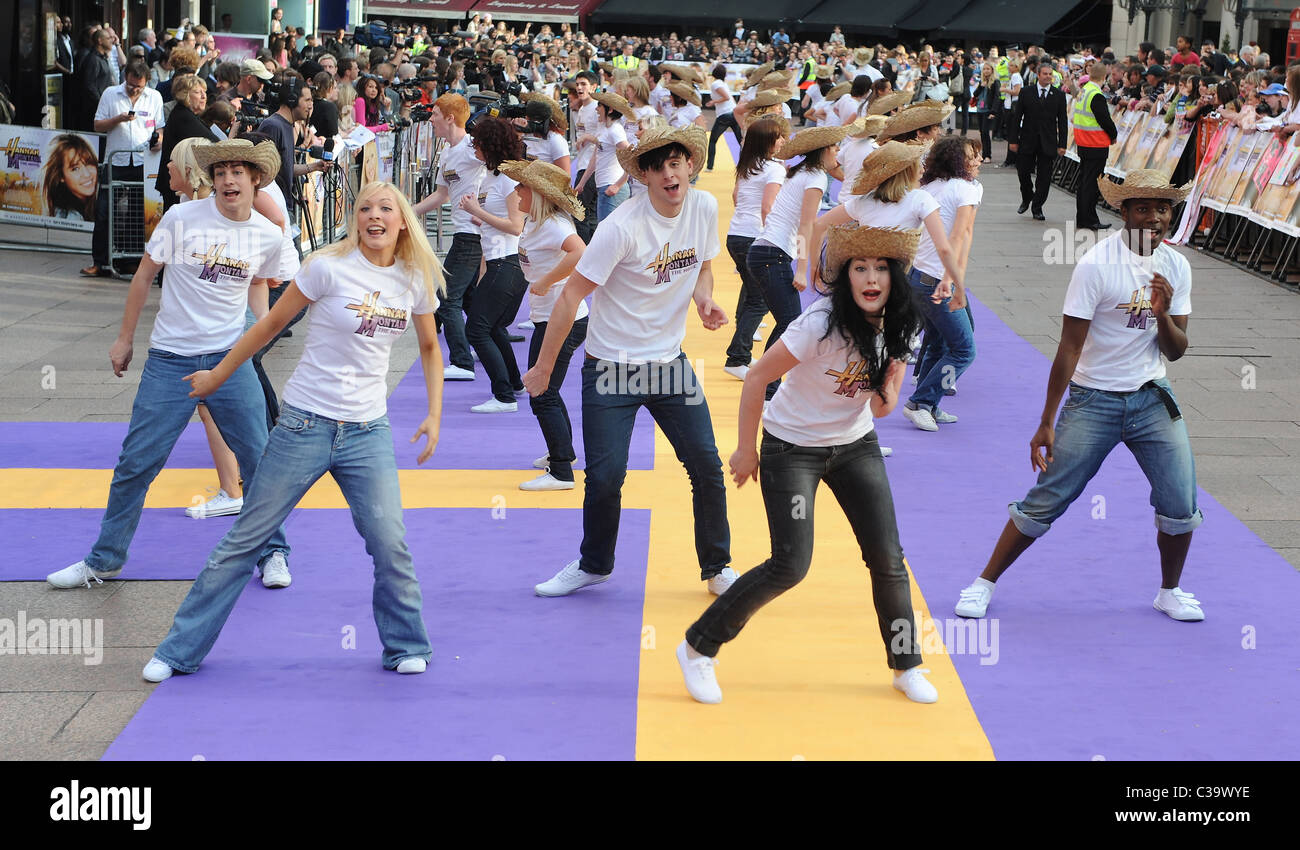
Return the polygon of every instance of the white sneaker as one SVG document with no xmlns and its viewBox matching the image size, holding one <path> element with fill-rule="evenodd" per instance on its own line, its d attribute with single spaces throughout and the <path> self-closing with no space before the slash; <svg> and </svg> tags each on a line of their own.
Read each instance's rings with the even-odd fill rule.
<svg viewBox="0 0 1300 850">
<path fill-rule="evenodd" d="M 470 381 L 475 380 L 475 375 L 472 370 L 464 369 L 453 365 L 449 365 L 444 368 L 444 381 Z"/>
<path fill-rule="evenodd" d="M 142 673 L 143 678 L 148 682 L 157 683 L 161 682 L 171 677 L 174 671 L 170 666 L 154 657 L 144 666 Z"/>
<path fill-rule="evenodd" d="M 532 320 L 525 320 L 525 321 L 517 323 L 516 327 L 520 329 L 529 330 L 534 330 L 536 326 Z"/>
<path fill-rule="evenodd" d="M 724 366 L 724 372 L 742 381 L 744 381 L 749 370 L 749 365 L 739 365 L 737 366 Z"/>
<path fill-rule="evenodd" d="M 62 589 L 69 589 L 79 587 L 90 587 L 90 581 L 94 580 L 97 584 L 103 584 L 102 579 L 114 578 L 120 574 L 121 568 L 108 572 L 98 573 L 93 570 L 83 560 L 47 576 L 47 582 L 54 587 Z"/>
<path fill-rule="evenodd" d="M 406 658 L 400 662 L 395 671 L 401 674 L 420 674 L 425 672 L 427 668 L 426 660 L 419 658 Z"/>
<path fill-rule="evenodd" d="M 932 414 L 934 421 L 938 424 L 950 424 L 955 423 L 959 420 L 957 416 L 946 412 L 936 408 Z"/>
<path fill-rule="evenodd" d="M 263 586 L 267 588 L 281 588 L 290 586 L 292 580 L 288 569 L 286 560 L 283 552 L 275 551 L 266 561 L 261 568 Z"/>
<path fill-rule="evenodd" d="M 217 494 L 206 502 L 186 509 L 187 516 L 198 519 L 204 518 L 239 514 L 242 510 L 243 498 L 232 498 L 221 488 Z"/>
<path fill-rule="evenodd" d="M 518 408 L 517 402 L 501 402 L 494 397 L 486 402 L 471 407 L 472 412 L 484 414 L 508 412 L 516 412 Z"/>
<path fill-rule="evenodd" d="M 609 579 L 610 575 L 597 575 L 583 572 L 579 568 L 579 560 L 574 560 L 548 581 L 535 586 L 536 595 L 546 597 L 556 597 L 568 595 L 583 587 L 604 582 Z"/>
<path fill-rule="evenodd" d="M 752 337 L 753 341 L 763 341 L 764 337 L 762 330 L 761 329 L 755 331 Z"/>
<path fill-rule="evenodd" d="M 913 409 L 905 406 L 902 409 L 903 416 L 913 423 L 919 429 L 925 431 L 934 432 L 938 431 L 938 426 L 933 415 L 929 410 L 922 408 Z"/>
<path fill-rule="evenodd" d="M 880 446 L 881 457 L 890 457 L 893 453 L 893 449 L 890 447 Z"/>
<path fill-rule="evenodd" d="M 930 670 L 914 667 L 905 671 L 900 675 L 895 675 L 892 683 L 894 688 L 905 694 L 910 700 L 920 703 L 936 703 L 938 698 L 937 689 L 923 676 Z"/>
<path fill-rule="evenodd" d="M 1172 589 L 1160 589 L 1153 605 L 1155 609 L 1167 614 L 1171 618 L 1181 621 L 1203 621 L 1205 616 L 1200 603 L 1191 593 L 1183 591 L 1179 586 Z"/>
<path fill-rule="evenodd" d="M 707 586 L 710 593 L 720 596 L 730 588 L 740 576 L 733 568 L 726 567 L 718 574 L 707 580 Z"/>
<path fill-rule="evenodd" d="M 687 690 L 696 701 L 707 704 L 719 704 L 722 700 L 722 695 L 714 671 L 717 659 L 704 656 L 694 659 L 689 658 L 687 651 L 687 644 L 684 639 L 676 648 L 676 656 L 682 671 Z"/>
<path fill-rule="evenodd" d="M 549 491 L 572 490 L 576 487 L 574 481 L 564 481 L 557 479 L 548 472 L 536 478 L 519 484 L 519 489 L 526 491 Z"/>
<path fill-rule="evenodd" d="M 995 588 L 995 583 L 978 577 L 972 584 L 962 590 L 957 604 L 954 609 L 956 615 L 967 618 L 984 618 Z"/>
<path fill-rule="evenodd" d="M 538 458 L 532 462 L 533 467 L 539 469 L 549 469 L 549 454 Z"/>
</svg>

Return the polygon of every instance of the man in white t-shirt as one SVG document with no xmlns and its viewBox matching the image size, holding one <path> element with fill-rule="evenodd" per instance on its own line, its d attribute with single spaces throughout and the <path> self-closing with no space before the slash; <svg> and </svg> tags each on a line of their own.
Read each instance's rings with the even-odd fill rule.
<svg viewBox="0 0 1300 850">
<path fill-rule="evenodd" d="M 1038 429 L 1031 441 L 1031 464 L 1041 475 L 1023 500 L 1009 505 L 1011 516 L 981 576 L 962 592 L 954 612 L 963 617 L 983 617 L 999 577 L 1079 496 L 1111 450 L 1121 442 L 1131 450 L 1151 485 L 1162 577 L 1154 608 L 1181 622 L 1205 619 L 1199 600 L 1179 586 L 1193 531 L 1204 521 L 1197 504 L 1194 463 L 1186 426 L 1166 378 L 1163 357 L 1175 361 L 1187 351 L 1191 280 L 1189 261 L 1162 240 L 1170 228 L 1173 206 L 1187 196 L 1190 186 L 1175 188 L 1157 170 L 1131 170 L 1121 187 L 1103 176 L 1098 183 L 1107 202 L 1120 209 L 1125 224 L 1121 232 L 1099 242 L 1077 265 L 1065 296 L 1062 335 L 1049 378 L 1046 402 Z M 1067 386 L 1070 394 L 1053 428 L 1052 422 Z"/>
<path fill-rule="evenodd" d="M 575 138 L 580 140 L 585 136 L 595 137 L 603 127 L 597 112 L 596 102 L 591 96 L 597 84 L 597 77 L 589 71 L 582 71 L 574 79 L 570 104 L 571 112 L 574 116 Z M 597 221 L 597 197 L 595 180 L 588 180 L 578 194 L 586 211 L 584 219 L 575 222 L 575 226 L 584 243 L 590 243 Z M 574 187 L 581 183 L 585 171 L 594 165 L 596 147 L 594 143 L 580 143 L 574 155 L 573 166 L 575 170 Z"/>
<path fill-rule="evenodd" d="M 57 588 L 87 587 L 120 574 L 141 516 L 148 490 L 195 411 L 198 402 L 183 379 L 191 373 L 215 367 L 243 334 L 245 310 L 251 297 L 265 305 L 267 282 L 278 277 L 283 237 L 281 229 L 252 209 L 256 190 L 272 181 L 281 161 L 273 144 L 237 140 L 195 149 L 195 155 L 214 180 L 210 198 L 171 206 L 155 228 L 128 290 L 120 334 L 108 353 L 115 375 L 122 377 L 133 358 L 135 332 L 152 283 L 160 270 L 164 272 L 162 294 L 128 428 L 114 472 L 97 542 L 85 559 L 47 576 L 48 583 Z M 243 480 L 250 483 L 268 439 L 264 395 L 251 363 L 244 363 L 219 391 L 204 400 L 227 445 L 235 452 Z M 280 527 L 259 559 L 265 587 L 288 587 L 287 545 Z"/>
<path fill-rule="evenodd" d="M 571 329 L 580 301 L 592 295 L 583 372 L 583 434 L 586 462 L 581 555 L 548 581 L 534 587 L 539 596 L 562 596 L 608 579 L 613 569 L 623 487 L 636 412 L 647 407 L 683 462 L 693 484 L 696 556 L 710 591 L 720 595 L 739 576 L 731 569 L 725 486 L 711 420 L 698 380 L 681 348 L 689 304 L 693 300 L 706 329 L 716 330 L 727 322 L 726 314 L 713 300 L 712 258 L 721 252 L 717 226 L 717 202 L 710 194 L 690 188 L 690 179 L 701 171 L 707 143 L 703 129 L 695 127 L 645 131 L 636 148 L 618 152 L 623 168 L 647 190 L 621 205 L 601 224 L 554 307 L 536 364 L 524 377 L 524 385 L 533 397 L 548 389 L 554 361 Z"/>
<path fill-rule="evenodd" d="M 477 278 L 482 257 L 481 232 L 468 212 L 461 208 L 460 201 L 466 195 L 478 196 L 479 185 L 485 173 L 485 165 L 475 155 L 471 140 L 464 127 L 469 116 L 469 104 L 463 96 L 448 92 L 436 100 L 431 111 L 430 120 L 436 136 L 448 143 L 439 160 L 435 191 L 412 208 L 419 219 L 450 200 L 452 208 L 453 240 L 443 265 L 447 289 L 435 315 L 447 343 L 449 363 L 444 367 L 444 380 L 475 380 L 473 356 L 465 333 L 464 297 Z"/>
</svg>

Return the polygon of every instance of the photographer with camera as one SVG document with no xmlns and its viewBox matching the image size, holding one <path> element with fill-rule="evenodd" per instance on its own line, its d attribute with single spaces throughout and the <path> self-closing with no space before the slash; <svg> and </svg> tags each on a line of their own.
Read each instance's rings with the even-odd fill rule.
<svg viewBox="0 0 1300 850">
<path fill-rule="evenodd" d="M 274 180 L 285 197 L 295 241 L 299 233 L 296 223 L 297 200 L 294 191 L 294 178 L 316 171 L 324 171 L 329 165 L 324 161 L 298 164 L 294 162 L 295 136 L 294 123 L 310 120 L 313 110 L 312 93 L 302 78 L 295 74 L 278 74 L 266 85 L 269 103 L 276 106 L 276 111 L 260 123 L 258 130 L 273 141 L 281 157 L 281 167 Z M 272 290 L 272 299 L 276 298 L 276 292 Z"/>
<path fill-rule="evenodd" d="M 226 90 L 219 95 L 218 99 L 228 101 L 239 111 L 243 101 L 259 101 L 264 83 L 271 80 L 272 76 L 263 63 L 255 59 L 248 59 L 241 63 L 239 71 L 239 82 L 234 88 Z"/>
</svg>

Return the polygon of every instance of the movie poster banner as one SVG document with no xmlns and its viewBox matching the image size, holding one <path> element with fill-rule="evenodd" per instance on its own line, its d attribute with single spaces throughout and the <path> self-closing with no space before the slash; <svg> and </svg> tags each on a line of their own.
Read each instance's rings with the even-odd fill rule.
<svg viewBox="0 0 1300 850">
<path fill-rule="evenodd" d="M 1123 179 L 1124 174 L 1119 172 L 1119 165 L 1135 128 L 1147 114 L 1143 112 L 1131 111 L 1118 108 L 1113 117 L 1117 131 L 1117 139 L 1111 147 L 1104 173 Z"/>
<path fill-rule="evenodd" d="M 144 153 L 143 160 L 143 200 L 144 222 L 144 241 L 148 241 L 163 214 L 163 197 L 157 186 L 156 182 L 160 169 L 164 167 L 161 162 L 161 152 L 149 150 Z"/>
<path fill-rule="evenodd" d="M 0 124 L 0 221 L 88 232 L 93 232 L 100 157 L 102 153 L 103 135 Z"/>
</svg>

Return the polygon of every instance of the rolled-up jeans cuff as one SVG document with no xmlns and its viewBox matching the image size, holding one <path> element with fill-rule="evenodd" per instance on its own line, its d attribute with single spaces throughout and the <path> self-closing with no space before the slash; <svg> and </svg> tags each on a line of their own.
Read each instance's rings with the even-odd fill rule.
<svg viewBox="0 0 1300 850">
<path fill-rule="evenodd" d="M 1155 524 L 1158 530 L 1166 535 L 1177 536 L 1191 533 L 1203 523 L 1204 518 L 1202 513 L 1198 507 L 1192 516 L 1185 518 L 1177 519 L 1164 516 L 1158 513 L 1155 514 Z"/>
<path fill-rule="evenodd" d="M 1050 524 L 1045 524 L 1034 519 L 1023 513 L 1018 502 L 1014 502 L 1007 505 L 1011 520 L 1018 530 L 1025 536 L 1036 539 L 1046 534 L 1050 529 Z"/>
</svg>

